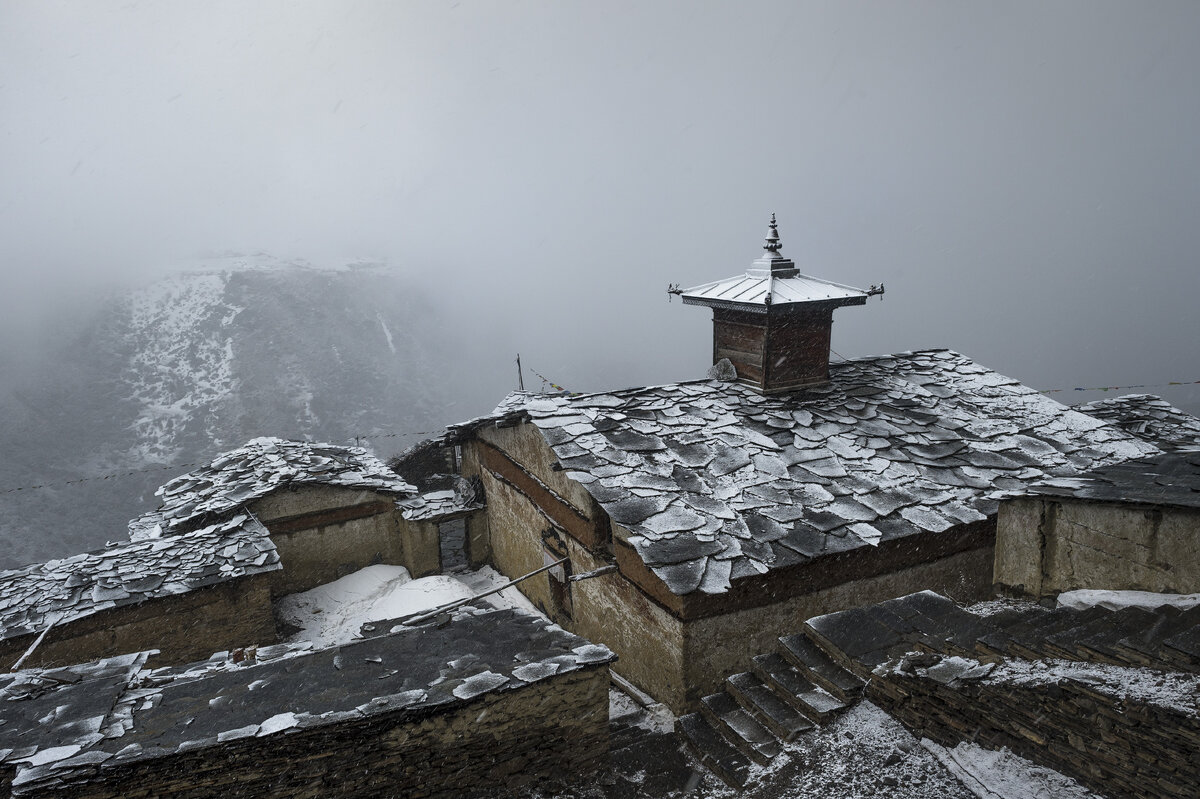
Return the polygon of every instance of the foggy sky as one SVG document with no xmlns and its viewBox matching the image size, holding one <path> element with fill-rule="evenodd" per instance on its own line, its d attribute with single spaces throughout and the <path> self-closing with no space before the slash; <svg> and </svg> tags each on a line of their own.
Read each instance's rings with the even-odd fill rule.
<svg viewBox="0 0 1200 799">
<path fill-rule="evenodd" d="M 1200 142 L 1200 4 L 1193 2 L 657 2 L 69 2 L 9 0 L 0 7 L 0 322 L 8 347 L 107 278 L 140 275 L 205 251 L 258 250 L 320 262 L 349 258 L 382 259 L 413 275 L 455 310 L 445 325 L 461 334 L 483 393 L 499 397 L 513 385 L 512 355 L 570 389 L 595 390 L 700 377 L 712 352 L 708 311 L 667 302 L 667 283 L 689 286 L 742 272 L 759 252 L 770 212 L 778 214 L 785 253 L 806 273 L 852 285 L 887 284 L 885 299 L 837 312 L 833 347 L 847 357 L 930 347 L 951 347 L 1039 389 L 1198 380 Z M 1200 386 L 1148 389 L 1179 405 L 1200 412 Z M 1073 403 L 1104 395 L 1071 392 L 1054 398 Z"/>
</svg>

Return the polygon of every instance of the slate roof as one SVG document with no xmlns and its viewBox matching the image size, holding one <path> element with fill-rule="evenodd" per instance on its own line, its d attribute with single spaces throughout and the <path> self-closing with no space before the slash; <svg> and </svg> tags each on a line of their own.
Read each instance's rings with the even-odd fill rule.
<svg viewBox="0 0 1200 799">
<path fill-rule="evenodd" d="M 24 793 L 21 772 L 38 768 L 41 764 L 72 757 L 104 738 L 102 731 L 118 699 L 145 664 L 149 652 L 127 654 L 94 662 L 46 670 L 25 670 L 13 673 L 0 673 L 0 761 L 5 768 L 16 768 L 18 774 L 11 793 L 15 796 Z"/>
<path fill-rule="evenodd" d="M 65 782 L 87 780 L 90 769 L 122 765 L 198 748 L 235 745 L 239 739 L 284 735 L 294 730 L 333 725 L 381 714 L 422 715 L 459 706 L 487 693 L 511 691 L 539 681 L 616 660 L 611 651 L 565 631 L 543 619 L 511 609 L 458 617 L 450 624 L 434 624 L 314 652 L 309 643 L 258 648 L 255 658 L 234 665 L 223 652 L 200 664 L 131 673 L 111 664 L 76 666 L 61 684 L 54 675 L 67 672 L 26 672 L 13 679 L 0 676 L 0 747 L 0 762 L 20 761 L 14 795 L 51 790 Z M 33 705 L 26 705 L 9 688 L 24 682 L 43 686 Z M 30 728 L 29 719 L 49 713 L 63 729 Z"/>
<path fill-rule="evenodd" d="M 256 438 L 242 447 L 222 454 L 206 466 L 171 480 L 155 491 L 162 501 L 154 519 L 141 518 L 130 525 L 131 538 L 156 536 L 155 521 L 161 526 L 161 532 L 171 532 L 202 517 L 216 517 L 233 511 L 282 487 L 303 484 L 317 484 L 369 490 L 409 496 L 418 492 L 366 449 L 271 438 Z"/>
<path fill-rule="evenodd" d="M 1179 447 L 1191 448 L 1200 447 L 1200 420 L 1176 407 L 1157 396 L 1148 394 L 1134 394 L 1104 399 L 1076 406 L 1077 410 L 1114 424 L 1124 430 L 1163 449 Z"/>
<path fill-rule="evenodd" d="M 0 640 L 40 631 L 49 623 L 64 623 L 112 608 L 181 593 L 245 576 L 281 569 L 279 556 L 266 528 L 254 517 L 242 514 L 187 535 L 123 543 L 116 546 L 0 573 Z"/>
<path fill-rule="evenodd" d="M 552 447 L 568 477 L 581 482 L 614 521 L 631 531 L 630 544 L 674 594 L 725 592 L 732 581 L 811 559 L 922 532 L 936 533 L 995 514 L 1000 497 L 1048 476 L 1074 475 L 1094 467 L 1158 452 L 1153 446 L 1091 416 L 1070 409 L 953 351 L 931 350 L 831 364 L 829 384 L 786 395 L 766 397 L 733 382 L 701 381 L 573 397 L 541 397 L 527 400 L 522 408 Z"/>
<path fill-rule="evenodd" d="M 396 504 L 400 510 L 403 518 L 410 521 L 434 521 L 484 508 L 486 504 L 478 500 L 474 490 L 465 492 L 460 489 L 446 489 L 437 491 L 427 492 L 413 498 L 399 500 Z"/>
<path fill-rule="evenodd" d="M 1200 508 L 1200 449 L 1174 451 L 1104 467 L 1073 477 L 1052 478 L 1030 487 L 1030 494 L 1118 503 L 1132 503 L 1193 508 Z"/>
</svg>

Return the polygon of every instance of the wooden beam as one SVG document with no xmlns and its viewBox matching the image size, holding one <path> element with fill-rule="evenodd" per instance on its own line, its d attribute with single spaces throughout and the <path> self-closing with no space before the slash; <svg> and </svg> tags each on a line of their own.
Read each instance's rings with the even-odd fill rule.
<svg viewBox="0 0 1200 799">
<path fill-rule="evenodd" d="M 602 521 L 590 519 L 579 510 L 561 498 L 539 479 L 520 465 L 506 453 L 488 442 L 477 440 L 476 444 L 480 462 L 488 469 L 502 478 L 527 497 L 546 515 L 583 546 L 591 551 L 605 542 Z"/>
<path fill-rule="evenodd" d="M 271 534 L 287 534 L 346 522 L 397 510 L 394 502 L 377 501 L 295 515 L 264 522 Z"/>
</svg>

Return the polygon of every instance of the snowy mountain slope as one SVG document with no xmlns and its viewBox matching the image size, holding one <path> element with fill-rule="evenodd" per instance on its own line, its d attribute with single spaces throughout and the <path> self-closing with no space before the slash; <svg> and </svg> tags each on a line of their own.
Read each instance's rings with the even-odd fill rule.
<svg viewBox="0 0 1200 799">
<path fill-rule="evenodd" d="M 124 536 L 125 521 L 151 506 L 153 489 L 181 470 L 173 466 L 205 460 L 254 436 L 267 435 L 344 442 L 360 437 L 386 457 L 416 440 L 400 434 L 434 429 L 462 414 L 451 401 L 449 351 L 437 311 L 394 272 L 374 265 L 324 270 L 256 256 L 211 259 L 109 300 L 77 332 L 42 359 L 37 373 L 7 379 L 0 387 L 0 489 L 0 566 L 7 567 L 96 547 Z M 67 482 L 114 473 L 125 475 L 62 486 Z M 18 491 L 13 488 L 47 483 L 58 487 Z M 146 473 L 126 473 L 157 465 L 169 467 Z"/>
</svg>

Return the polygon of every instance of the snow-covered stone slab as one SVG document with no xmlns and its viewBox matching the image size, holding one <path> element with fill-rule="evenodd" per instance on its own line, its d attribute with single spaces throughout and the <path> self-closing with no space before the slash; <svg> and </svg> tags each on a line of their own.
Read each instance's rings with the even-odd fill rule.
<svg viewBox="0 0 1200 799">
<path fill-rule="evenodd" d="M 250 575 L 280 570 L 280 559 L 265 527 L 256 519 L 243 513 L 183 536 L 127 542 L 105 549 L 0 573 L 0 640 L 43 629 L 49 624 L 63 624 L 108 609 L 136 603 Z"/>
<path fill-rule="evenodd" d="M 274 438 L 256 438 L 237 449 L 222 454 L 204 467 L 178 477 L 161 486 L 156 493 L 162 500 L 161 506 L 150 517 L 143 517 L 130 525 L 130 536 L 140 538 L 169 533 L 203 515 L 222 515 L 287 485 L 318 484 L 382 492 L 401 497 L 417 495 L 417 490 L 365 449 Z"/>
<path fill-rule="evenodd" d="M 1179 449 L 1106 466 L 1071 477 L 1055 477 L 1038 482 L 1030 489 L 1030 494 L 1117 503 L 1130 503 L 1187 508 L 1200 508 L 1200 447 Z"/>
<path fill-rule="evenodd" d="M 14 784 L 44 790 L 51 780 L 85 779 L 95 769 L 215 746 L 237 746 L 244 738 L 266 739 L 390 712 L 399 720 L 451 709 L 489 693 L 519 690 L 531 684 L 588 668 L 602 667 L 616 658 L 608 648 L 588 642 L 537 616 L 514 610 L 500 610 L 485 614 L 457 616 L 450 624 L 413 628 L 397 634 L 381 634 L 328 650 L 289 645 L 274 647 L 270 659 L 247 659 L 235 664 L 224 656 L 188 666 L 145 670 L 146 653 L 54 670 L 35 670 L 0 676 L 0 763 L 16 769 Z"/>
<path fill-rule="evenodd" d="M 1076 406 L 1077 411 L 1113 424 L 1122 430 L 1161 448 L 1191 448 L 1200 447 L 1200 420 L 1171 405 L 1159 397 L 1147 394 L 1134 394 L 1112 398 L 1108 398 Z"/>
<path fill-rule="evenodd" d="M 1159 452 L 1154 445 L 1113 424 L 1071 409 L 951 351 L 932 350 L 831 364 L 828 385 L 766 398 L 737 383 L 709 380 L 572 397 L 559 395 L 507 402 L 504 419 L 527 419 L 539 428 L 559 459 L 613 518 L 645 545 L 651 568 L 676 594 L 725 591 L 730 581 L 795 562 L 797 557 L 817 557 L 913 534 L 934 534 L 993 515 L 1000 497 L 1050 477 L 1073 477 L 1093 468 Z M 735 517 L 744 536 L 714 537 L 711 519 L 726 524 Z M 1187 425 L 1186 413 L 1169 417 L 1176 430 Z M 753 556 L 737 541 L 759 544 Z M 706 558 L 726 561 L 709 570 Z M 751 517 L 772 522 L 746 526 Z"/>
</svg>

